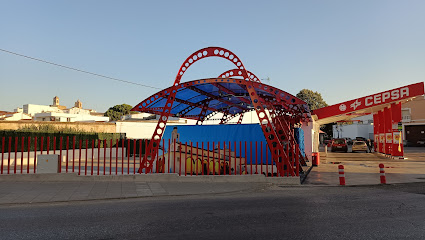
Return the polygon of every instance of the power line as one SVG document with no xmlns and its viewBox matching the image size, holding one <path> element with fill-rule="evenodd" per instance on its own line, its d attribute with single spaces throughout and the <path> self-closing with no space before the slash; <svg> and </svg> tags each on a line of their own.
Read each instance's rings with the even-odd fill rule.
<svg viewBox="0 0 425 240">
<path fill-rule="evenodd" d="M 147 85 L 137 83 L 120 79 L 115 78 L 95 73 L 90 72 L 83 70 L 55 63 L 40 59 L 28 56 L 14 52 L 3 49 L 0 49 L 0 51 L 29 59 L 33 60 L 52 65 L 59 67 L 64 68 L 75 71 L 100 77 L 116 81 L 126 83 L 140 86 L 155 89 L 162 89 L 160 88 L 159 88 Z"/>
</svg>

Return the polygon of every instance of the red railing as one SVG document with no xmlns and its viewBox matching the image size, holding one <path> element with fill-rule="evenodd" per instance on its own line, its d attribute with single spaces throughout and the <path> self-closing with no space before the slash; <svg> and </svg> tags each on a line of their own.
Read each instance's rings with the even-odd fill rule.
<svg viewBox="0 0 425 240">
<path fill-rule="evenodd" d="M 141 173 L 146 174 L 145 169 L 140 169 L 144 152 L 148 144 L 148 140 L 138 139 L 132 139 L 111 141 L 101 140 L 76 140 L 75 136 L 71 138 L 54 137 L 52 143 L 49 137 L 31 138 L 19 137 L 1 137 L 1 159 L 0 174 L 27 174 L 36 173 L 37 156 L 41 154 L 58 154 L 60 161 L 59 172 L 74 172 L 80 175 L 124 175 Z M 278 176 L 278 169 L 271 159 L 271 155 L 266 144 L 262 142 L 249 142 L 245 141 L 223 142 L 180 143 L 172 142 L 168 139 L 168 141 L 163 140 L 153 166 L 153 173 L 175 173 L 186 176 L 191 175 L 230 175 L 263 174 L 268 177 Z M 295 170 L 296 177 L 302 169 L 299 162 L 299 148 L 295 146 L 285 150 L 290 159 L 281 159 L 280 161 L 289 162 Z M 282 164 L 285 177 L 291 175 Z M 50 149 L 52 144 L 54 148 Z"/>
</svg>

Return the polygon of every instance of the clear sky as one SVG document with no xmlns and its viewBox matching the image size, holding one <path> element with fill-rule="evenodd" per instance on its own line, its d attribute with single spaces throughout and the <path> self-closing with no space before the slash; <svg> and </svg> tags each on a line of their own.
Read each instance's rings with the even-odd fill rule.
<svg viewBox="0 0 425 240">
<path fill-rule="evenodd" d="M 180 66 L 186 58 L 196 50 L 210 46 L 220 46 L 230 50 L 240 57 L 246 68 L 261 78 L 270 78 L 269 84 L 295 95 L 304 88 L 320 92 L 329 105 L 413 83 L 425 81 L 425 1 L 358 0 L 352 1 L 306 1 L 253 1 L 249 0 L 235 1 L 184 1 L 104 1 L 75 0 L 71 1 L 43 0 L 0 0 L 0 48 L 71 67 L 162 89 L 172 84 Z M 0 51 L 0 110 L 10 111 L 27 103 L 49 105 L 55 95 L 59 96 L 63 105 L 71 107 L 77 99 L 81 99 L 84 107 L 102 112 L 114 105 L 124 103 L 135 105 L 159 90 L 118 82 L 65 69 L 16 56 Z M 234 66 L 220 58 L 208 58 L 193 65 L 181 80 L 186 81 L 202 78 L 215 77 Z"/>
</svg>

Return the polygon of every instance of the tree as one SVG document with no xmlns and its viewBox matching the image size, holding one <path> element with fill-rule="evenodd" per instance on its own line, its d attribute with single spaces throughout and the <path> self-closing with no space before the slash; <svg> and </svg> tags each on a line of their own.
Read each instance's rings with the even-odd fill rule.
<svg viewBox="0 0 425 240">
<path fill-rule="evenodd" d="M 129 114 L 131 109 L 132 109 L 132 106 L 127 104 L 122 104 L 120 105 L 115 105 L 114 107 L 110 107 L 105 113 L 104 116 L 105 116 L 109 117 L 110 121 L 115 121 L 120 120 L 122 116 Z"/>
<path fill-rule="evenodd" d="M 328 105 L 323 99 L 320 93 L 307 89 L 302 89 L 296 96 L 307 103 L 310 109 L 310 110 L 314 110 L 320 108 L 328 106 Z M 331 123 L 320 126 L 321 130 L 325 132 L 327 134 L 328 138 L 332 138 L 332 125 L 335 123 Z"/>
<path fill-rule="evenodd" d="M 328 105 L 323 99 L 320 93 L 316 92 L 312 92 L 314 91 L 307 89 L 303 89 L 295 96 L 302 100 L 306 102 L 311 110 L 313 110 L 324 107 L 328 106 Z"/>
</svg>

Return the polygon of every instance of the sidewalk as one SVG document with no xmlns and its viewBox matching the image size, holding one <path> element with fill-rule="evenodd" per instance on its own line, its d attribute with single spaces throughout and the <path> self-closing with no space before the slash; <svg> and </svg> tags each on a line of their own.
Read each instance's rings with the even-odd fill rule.
<svg viewBox="0 0 425 240">
<path fill-rule="evenodd" d="M 70 182 L 47 182 L 43 181 L 29 182 L 0 182 L 0 205 L 9 204 L 36 203 L 44 203 L 93 200 L 115 199 L 160 196 L 173 196 L 196 195 L 225 193 L 254 190 L 267 187 L 270 184 L 264 183 L 241 183 L 243 182 L 221 183 L 189 182 L 151 182 L 129 181 L 92 181 Z"/>
<path fill-rule="evenodd" d="M 339 185 L 338 165 L 344 165 L 345 171 L 346 185 L 363 185 L 380 184 L 379 164 L 383 162 L 385 169 L 387 184 L 398 183 L 421 182 L 425 182 L 425 148 L 420 149 L 415 149 L 411 151 L 407 150 L 404 156 L 408 159 L 401 160 L 388 158 L 378 153 L 352 153 L 328 152 L 326 157 L 325 152 L 320 152 L 320 163 L 318 167 L 313 167 L 304 184 L 311 185 Z"/>
</svg>

